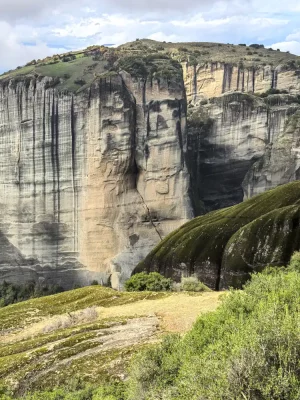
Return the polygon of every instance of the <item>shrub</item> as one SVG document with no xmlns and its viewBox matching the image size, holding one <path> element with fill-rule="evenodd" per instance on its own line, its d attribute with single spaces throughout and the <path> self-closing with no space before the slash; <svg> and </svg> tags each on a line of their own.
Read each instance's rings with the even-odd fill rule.
<svg viewBox="0 0 300 400">
<path fill-rule="evenodd" d="M 73 82 L 76 84 L 82 86 L 86 84 L 86 81 L 84 79 L 80 78 L 78 79 L 77 79 Z"/>
<path fill-rule="evenodd" d="M 29 281 L 22 285 L 18 285 L 10 283 L 4 281 L 0 286 L 0 307 L 2 307 L 19 302 L 27 300 L 31 298 L 36 298 L 58 293 L 65 291 L 63 288 L 57 285 L 51 285 L 38 283 L 33 281 Z"/>
<path fill-rule="evenodd" d="M 171 290 L 172 286 L 172 279 L 166 278 L 160 274 L 156 272 L 152 272 L 148 274 L 144 272 L 138 273 L 134 275 L 128 280 L 125 283 L 125 290 L 130 291 L 167 291 Z"/>
<path fill-rule="evenodd" d="M 292 257 L 289 265 L 289 269 L 296 272 L 300 273 L 300 252 L 295 252 Z"/>
<path fill-rule="evenodd" d="M 269 89 L 265 92 L 261 93 L 259 96 L 263 98 L 270 96 L 268 95 L 288 94 L 288 91 L 284 90 L 274 89 L 276 88 L 271 88 Z"/>
<path fill-rule="evenodd" d="M 257 49 L 264 48 L 264 45 L 260 44 L 252 44 L 248 47 L 251 47 Z"/>
<path fill-rule="evenodd" d="M 129 400 L 146 399 L 183 400 L 187 399 L 226 400 L 236 399 L 263 400 L 300 399 L 300 334 L 299 315 L 300 293 L 300 275 L 297 271 L 300 260 L 299 253 L 293 256 L 290 268 L 268 268 L 262 273 L 253 275 L 251 281 L 246 284 L 243 291 L 231 291 L 223 300 L 223 304 L 214 312 L 201 316 L 192 329 L 184 338 L 165 338 L 164 342 L 144 351 L 133 359 L 130 371 Z"/>
<path fill-rule="evenodd" d="M 201 292 L 210 291 L 210 289 L 204 284 L 195 277 L 191 276 L 193 277 L 190 277 L 182 278 L 181 283 L 181 289 L 182 291 Z"/>
</svg>

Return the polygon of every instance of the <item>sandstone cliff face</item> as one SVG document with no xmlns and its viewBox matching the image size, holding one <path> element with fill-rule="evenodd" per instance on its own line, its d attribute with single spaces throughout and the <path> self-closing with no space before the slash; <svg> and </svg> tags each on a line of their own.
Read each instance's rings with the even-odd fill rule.
<svg viewBox="0 0 300 400">
<path fill-rule="evenodd" d="M 244 67 L 242 63 L 238 66 L 226 63 L 218 62 L 208 62 L 200 65 L 189 65 L 189 63 L 183 63 L 182 66 L 188 101 L 195 103 L 200 100 L 219 96 L 227 92 L 234 91 L 258 93 L 266 92 L 270 88 L 282 90 L 286 90 L 291 94 L 299 94 L 300 88 L 300 77 L 299 70 L 289 69 L 282 65 L 275 66 L 269 65 L 262 66 L 256 65 L 252 67 Z"/>
<path fill-rule="evenodd" d="M 299 178 L 299 105 L 300 73 L 293 67 L 267 65 L 250 67 L 221 62 L 206 62 L 195 66 L 185 62 L 181 66 L 167 55 L 159 56 L 155 54 L 140 60 L 131 55 L 125 64 L 133 74 L 121 70 L 107 78 L 95 78 L 109 62 L 83 58 L 76 60 L 79 69 L 81 60 L 85 61 L 87 74 L 93 83 L 75 94 L 62 89 L 66 86 L 55 78 L 42 77 L 49 66 L 38 66 L 27 75 L 0 80 L 0 195 L 2 212 L 0 216 L 0 243 L 2 249 L 0 263 L 0 279 L 11 281 L 45 278 L 68 287 L 78 284 L 88 284 L 94 279 L 105 282 L 110 278 L 114 287 L 119 287 L 143 258 L 168 234 L 196 215 L 235 204 L 275 186 Z M 286 94 L 271 95 L 264 98 L 254 95 L 264 93 L 270 89 L 284 90 Z M 59 66 L 68 72 L 68 65 L 61 60 Z"/>
<path fill-rule="evenodd" d="M 0 86 L 0 149 L 1 153 L 0 182 L 1 213 L 0 218 L 1 233 L 6 245 L 1 248 L 1 280 L 18 281 L 34 278 L 47 278 L 68 287 L 78 284 L 87 284 L 93 279 L 106 281 L 110 275 L 115 288 L 129 275 L 134 267 L 163 237 L 193 216 L 188 194 L 189 178 L 185 163 L 186 133 L 185 100 L 182 81 L 171 85 L 155 82 L 147 83 L 124 74 L 101 80 L 76 96 L 69 93 L 61 93 L 50 87 L 53 81 L 49 78 L 3 82 Z"/>
<path fill-rule="evenodd" d="M 193 188 L 197 212 L 203 212 L 232 205 L 275 186 L 298 179 L 298 141 L 297 114 L 300 107 L 298 94 L 300 81 L 298 71 L 286 71 L 279 67 L 272 71 L 270 67 L 245 71 L 225 64 L 211 64 L 210 66 L 194 67 L 185 66 L 185 79 L 189 104 L 188 157 L 194 187 Z M 279 87 L 288 94 L 274 94 L 264 98 L 254 95 L 253 92 L 263 93 L 270 89 Z"/>
</svg>

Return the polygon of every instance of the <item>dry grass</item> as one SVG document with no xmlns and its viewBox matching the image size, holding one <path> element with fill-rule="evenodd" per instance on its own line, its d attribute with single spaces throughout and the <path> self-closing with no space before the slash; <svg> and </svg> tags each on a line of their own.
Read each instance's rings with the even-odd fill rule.
<svg viewBox="0 0 300 400">
<path fill-rule="evenodd" d="M 221 294 L 216 292 L 194 293 L 189 292 L 169 293 L 118 293 L 96 286 L 82 290 L 76 290 L 53 296 L 27 301 L 13 307 L 7 307 L 4 316 L 11 322 L 15 320 L 14 311 L 21 320 L 16 322 L 17 330 L 8 331 L 1 336 L 0 351 L 0 384 L 8 385 L 21 394 L 28 389 L 33 390 L 37 388 L 50 389 L 59 384 L 64 385 L 77 374 L 87 383 L 97 383 L 109 376 L 123 376 L 130 358 L 140 347 L 161 339 L 162 334 L 169 332 L 185 333 L 189 329 L 201 313 L 215 310 L 219 303 Z M 43 309 L 43 313 L 38 312 L 48 302 L 48 309 Z M 39 318 L 29 319 L 29 313 Z M 25 328 L 21 331 L 20 326 Z M 22 321 L 21 309 L 23 313 Z"/>
<path fill-rule="evenodd" d="M 69 328 L 69 327 L 83 324 L 89 322 L 95 321 L 98 317 L 98 313 L 95 307 L 89 307 L 85 309 L 77 312 L 76 312 L 61 316 L 57 318 L 52 319 L 50 323 L 44 326 L 43 331 L 45 333 L 56 331 L 56 330 Z"/>
<path fill-rule="evenodd" d="M 101 318 L 130 317 L 134 316 L 155 315 L 159 316 L 161 329 L 165 332 L 178 332 L 183 333 L 190 329 L 193 324 L 201 313 L 213 311 L 217 308 L 220 303 L 221 292 L 208 292 L 200 294 L 191 293 L 187 293 L 174 293 L 167 298 L 149 301 L 144 300 L 131 304 L 120 306 L 116 306 L 108 308 L 98 308 Z"/>
</svg>

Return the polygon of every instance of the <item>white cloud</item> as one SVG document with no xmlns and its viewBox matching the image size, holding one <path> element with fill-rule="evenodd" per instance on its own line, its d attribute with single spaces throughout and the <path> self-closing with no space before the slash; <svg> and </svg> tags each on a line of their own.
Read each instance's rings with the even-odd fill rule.
<svg viewBox="0 0 300 400">
<path fill-rule="evenodd" d="M 182 39 L 181 37 L 174 34 L 168 35 L 162 32 L 156 32 L 146 37 L 149 39 L 150 39 L 163 42 L 163 41 L 170 42 L 178 42 Z"/>
<path fill-rule="evenodd" d="M 32 45 L 24 44 L 21 39 L 21 37 L 26 40 L 31 36 L 27 33 L 25 36 L 26 28 L 24 31 L 24 35 L 19 34 L 23 31 L 19 28 L 19 33 L 14 28 L 7 23 L 0 21 L 0 29 L 1 33 L 0 44 L 0 55 L 4 55 L 1 57 L 0 72 L 3 72 L 9 69 L 17 67 L 19 65 L 23 65 L 27 61 L 34 59 L 41 58 L 57 53 L 64 51 L 62 48 L 51 48 L 45 43 L 41 41 L 37 41 Z M 33 32 L 32 37 L 35 36 Z"/>
<path fill-rule="evenodd" d="M 205 19 L 202 14 L 198 14 L 189 19 L 183 20 L 173 20 L 172 23 L 175 26 L 183 27 L 188 28 L 194 27 L 199 28 L 205 27 L 209 28 L 213 28 L 231 25 L 242 25 L 246 30 L 250 26 L 261 29 L 279 26 L 283 26 L 289 23 L 289 19 L 267 18 L 252 18 L 248 16 L 234 16 L 225 18 L 217 19 Z"/>
<path fill-rule="evenodd" d="M 289 51 L 293 54 L 300 55 L 300 41 L 282 41 L 284 42 L 279 42 L 271 45 L 272 48 L 275 49 L 279 49 L 282 51 Z"/>
<path fill-rule="evenodd" d="M 119 44 L 145 37 L 160 41 L 197 41 L 235 43 L 263 43 L 267 46 L 274 42 L 273 46 L 299 54 L 300 31 L 298 25 L 300 14 L 299 0 L 288 0 L 284 3 L 280 0 L 242 0 L 176 0 L 121 0 L 62 0 L 0 0 L 0 71 L 25 63 L 33 58 L 41 58 L 64 49 L 80 49 L 92 44 Z"/>
<path fill-rule="evenodd" d="M 297 31 L 296 31 L 288 35 L 286 38 L 287 41 L 300 41 L 300 30 L 299 30 Z"/>
</svg>

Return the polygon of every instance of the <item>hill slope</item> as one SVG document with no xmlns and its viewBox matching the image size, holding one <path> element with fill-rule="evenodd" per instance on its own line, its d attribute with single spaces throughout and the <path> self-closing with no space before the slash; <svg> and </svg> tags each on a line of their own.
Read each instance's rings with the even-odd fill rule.
<svg viewBox="0 0 300 400">
<path fill-rule="evenodd" d="M 280 65 L 290 68 L 299 67 L 299 57 L 290 53 L 267 49 L 262 45 L 255 45 L 251 46 L 204 42 L 168 43 L 145 39 L 127 43 L 116 48 L 95 45 L 82 50 L 60 54 L 40 60 L 31 60 L 26 65 L 0 75 L 0 81 L 6 81 L 10 79 L 23 79 L 27 77 L 51 77 L 55 79 L 51 84 L 61 90 L 79 91 L 87 87 L 96 79 L 100 77 L 108 77 L 117 72 L 123 66 L 115 62 L 130 55 L 140 61 L 147 57 L 172 59 L 180 63 L 189 62 L 192 66 L 204 63 L 225 63 L 231 65 L 242 65 L 246 68 L 265 65 L 276 67 Z"/>
<path fill-rule="evenodd" d="M 164 332 L 184 332 L 189 329 L 200 313 L 213 310 L 218 306 L 219 293 L 205 293 L 201 295 L 182 293 L 121 293 L 97 286 L 93 286 L 20 303 L 0 309 L 0 384 L 13 389 L 16 394 L 22 394 L 28 390 L 43 389 L 50 389 L 56 386 L 64 386 L 72 380 L 78 378 L 85 383 L 100 383 L 112 378 L 124 379 L 127 364 L 132 354 L 147 343 L 159 340 Z"/>
<path fill-rule="evenodd" d="M 248 279 L 251 272 L 260 271 L 267 265 L 286 265 L 294 251 L 299 250 L 300 246 L 300 182 L 296 181 L 289 184 L 283 185 L 252 198 L 238 205 L 210 213 L 196 218 L 181 227 L 164 239 L 137 267 L 135 271 L 157 271 L 169 277 L 180 279 L 181 274 L 195 274 L 206 284 L 215 289 L 226 287 L 240 287 Z"/>
</svg>

